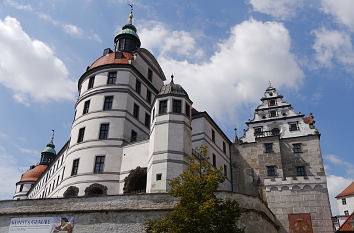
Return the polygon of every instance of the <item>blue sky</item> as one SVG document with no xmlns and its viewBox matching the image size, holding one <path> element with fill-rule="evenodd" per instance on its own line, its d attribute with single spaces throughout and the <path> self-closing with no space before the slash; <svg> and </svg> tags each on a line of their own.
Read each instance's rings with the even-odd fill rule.
<svg viewBox="0 0 354 233">
<path fill-rule="evenodd" d="M 160 63 L 167 77 L 174 73 L 176 81 L 186 89 L 194 103 L 195 109 L 208 111 L 230 138 L 234 137 L 233 128 L 237 127 L 239 137 L 245 127 L 244 122 L 253 117 L 253 112 L 264 92 L 269 80 L 296 110 L 307 115 L 311 112 L 315 115 L 316 126 L 321 133 L 321 147 L 327 174 L 330 197 L 336 195 L 354 179 L 354 160 L 352 150 L 354 123 L 353 93 L 354 83 L 354 52 L 353 48 L 354 16 L 351 11 L 354 7 L 354 0 L 262 0 L 216 1 L 156 0 L 152 1 L 102 0 L 79 0 L 75 1 L 63 0 L 32 1 L 4 0 L 0 3 L 0 137 L 0 199 L 10 199 L 21 174 L 31 165 L 39 162 L 40 152 L 49 141 L 52 129 L 56 130 L 55 143 L 58 151 L 68 139 L 74 112 L 74 106 L 77 95 L 77 81 L 89 65 L 102 55 L 103 49 L 113 46 L 114 36 L 127 21 L 129 13 L 128 3 L 135 3 L 134 23 L 137 27 L 142 46 L 152 51 Z M 332 212 L 337 213 L 336 204 Z"/>
</svg>

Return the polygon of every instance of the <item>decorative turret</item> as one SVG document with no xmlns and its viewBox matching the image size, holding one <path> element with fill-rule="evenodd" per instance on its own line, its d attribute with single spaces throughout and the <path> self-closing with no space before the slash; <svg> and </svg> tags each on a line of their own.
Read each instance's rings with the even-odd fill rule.
<svg viewBox="0 0 354 233">
<path fill-rule="evenodd" d="M 117 34 L 114 40 L 115 48 L 115 52 L 132 52 L 138 48 L 140 48 L 141 43 L 138 34 L 137 36 L 137 31 L 136 27 L 132 24 L 133 14 L 133 9 L 131 4 L 131 12 L 129 16 L 129 23 L 123 26 L 121 31 Z"/>
<path fill-rule="evenodd" d="M 53 143 L 54 135 L 54 130 L 51 131 L 53 132 L 52 137 L 50 143 L 48 143 L 41 153 L 41 158 L 40 165 L 49 165 L 53 159 L 54 159 L 56 155 L 55 146 Z"/>
</svg>

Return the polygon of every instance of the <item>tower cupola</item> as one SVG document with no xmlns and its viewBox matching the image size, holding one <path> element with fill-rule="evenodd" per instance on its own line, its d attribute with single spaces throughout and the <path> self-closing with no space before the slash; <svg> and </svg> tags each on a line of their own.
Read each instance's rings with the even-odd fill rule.
<svg viewBox="0 0 354 233">
<path fill-rule="evenodd" d="M 41 158 L 40 165 L 49 165 L 53 159 L 54 159 L 56 155 L 55 146 L 53 142 L 54 136 L 54 131 L 53 129 L 53 134 L 50 143 L 48 143 L 41 153 Z"/>
</svg>

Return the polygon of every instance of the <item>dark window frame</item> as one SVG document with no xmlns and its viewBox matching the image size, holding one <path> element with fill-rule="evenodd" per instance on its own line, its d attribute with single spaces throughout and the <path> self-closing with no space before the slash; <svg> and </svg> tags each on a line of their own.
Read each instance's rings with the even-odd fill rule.
<svg viewBox="0 0 354 233">
<path fill-rule="evenodd" d="M 228 165 L 224 164 L 224 174 L 227 179 L 227 166 Z"/>
<path fill-rule="evenodd" d="M 153 72 L 149 67 L 148 70 L 148 79 L 151 83 L 152 82 L 153 76 Z"/>
<path fill-rule="evenodd" d="M 99 156 L 95 156 L 95 160 L 94 169 L 93 173 L 96 174 L 102 174 L 104 171 L 105 160 L 105 156 L 103 155 L 97 155 Z"/>
<path fill-rule="evenodd" d="M 88 89 L 86 90 L 92 89 L 94 87 L 95 77 L 96 76 L 93 76 L 89 78 Z"/>
<path fill-rule="evenodd" d="M 73 161 L 71 175 L 72 176 L 77 175 L 78 173 L 79 161 L 80 159 L 79 158 L 74 160 Z"/>
<path fill-rule="evenodd" d="M 269 165 L 271 166 L 266 166 L 267 170 L 267 176 L 276 176 L 276 166 L 274 165 Z"/>
<path fill-rule="evenodd" d="M 272 110 L 269 112 L 269 116 L 270 118 L 277 117 L 277 111 L 276 110 Z"/>
<path fill-rule="evenodd" d="M 273 143 L 264 143 L 265 149 L 265 153 L 273 153 L 274 152 Z"/>
<path fill-rule="evenodd" d="M 151 115 L 147 113 L 145 113 L 145 121 L 144 125 L 148 128 L 150 128 Z"/>
<path fill-rule="evenodd" d="M 22 184 L 21 183 L 19 192 L 22 192 L 23 190 L 24 184 Z"/>
<path fill-rule="evenodd" d="M 133 130 L 131 130 L 131 133 L 130 142 L 134 142 L 137 141 L 137 132 Z"/>
<path fill-rule="evenodd" d="M 138 104 L 134 103 L 133 110 L 133 117 L 137 119 L 139 119 L 140 106 Z"/>
<path fill-rule="evenodd" d="M 90 104 L 90 100 L 88 100 L 84 102 L 83 115 L 88 113 L 89 111 Z"/>
<path fill-rule="evenodd" d="M 152 94 L 150 90 L 148 89 L 147 88 L 146 97 L 146 101 L 150 104 L 151 104 L 151 100 Z"/>
<path fill-rule="evenodd" d="M 302 151 L 302 144 L 300 143 L 294 143 L 293 146 L 293 152 L 296 153 L 301 153 Z"/>
<path fill-rule="evenodd" d="M 216 156 L 213 152 L 212 157 L 213 162 L 212 160 L 213 163 L 214 164 L 212 164 L 215 169 L 217 165 L 216 164 Z"/>
<path fill-rule="evenodd" d="M 342 205 L 347 205 L 346 198 L 345 198 L 340 199 L 342 200 Z"/>
<path fill-rule="evenodd" d="M 140 80 L 136 79 L 135 88 L 135 90 L 140 96 L 141 92 L 141 84 Z"/>
<path fill-rule="evenodd" d="M 104 101 L 103 109 L 104 111 L 111 110 L 112 110 L 113 100 L 114 97 L 112 96 L 105 96 Z"/>
<path fill-rule="evenodd" d="M 82 142 L 84 140 L 85 128 L 85 127 L 81 128 L 79 130 L 77 142 L 78 143 Z"/>
<path fill-rule="evenodd" d="M 160 100 L 159 103 L 159 115 L 167 114 L 168 102 L 168 100 L 166 99 L 164 100 Z"/>
<path fill-rule="evenodd" d="M 190 105 L 186 102 L 185 105 L 185 113 L 188 118 L 192 117 L 191 116 L 190 112 L 191 113 Z"/>
<path fill-rule="evenodd" d="M 277 101 L 274 99 L 272 99 L 268 101 L 268 106 L 276 106 L 277 105 Z"/>
<path fill-rule="evenodd" d="M 349 216 L 349 211 L 347 210 L 345 210 L 344 213 L 345 216 Z"/>
<path fill-rule="evenodd" d="M 212 128 L 212 142 L 216 143 L 215 142 L 215 132 Z"/>
<path fill-rule="evenodd" d="M 172 99 L 172 112 L 175 113 L 180 113 L 178 114 L 182 113 L 182 100 L 178 99 Z"/>
<path fill-rule="evenodd" d="M 299 130 L 298 123 L 299 122 L 289 122 L 289 131 L 298 131 Z"/>
<path fill-rule="evenodd" d="M 114 72 L 108 72 L 107 81 L 107 85 L 112 85 L 116 84 L 117 77 L 117 73 L 116 71 Z"/>
<path fill-rule="evenodd" d="M 158 173 L 157 175 L 156 173 L 156 181 L 162 180 L 162 173 Z"/>
<path fill-rule="evenodd" d="M 305 166 L 296 166 L 296 172 L 297 176 L 307 176 L 306 171 L 306 170 Z"/>
<path fill-rule="evenodd" d="M 223 151 L 226 155 L 226 144 L 223 140 Z"/>
<path fill-rule="evenodd" d="M 108 139 L 109 131 L 109 123 L 101 123 L 100 126 L 99 135 L 99 139 L 101 140 Z"/>
</svg>

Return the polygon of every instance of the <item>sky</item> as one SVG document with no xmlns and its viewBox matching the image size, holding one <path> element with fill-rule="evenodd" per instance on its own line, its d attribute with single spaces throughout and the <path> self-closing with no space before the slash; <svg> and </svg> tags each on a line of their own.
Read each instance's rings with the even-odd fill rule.
<svg viewBox="0 0 354 233">
<path fill-rule="evenodd" d="M 313 113 L 321 136 L 321 146 L 326 172 L 333 215 L 338 214 L 337 205 L 333 197 L 338 194 L 354 180 L 354 159 L 351 147 L 353 143 L 354 120 L 354 51 L 353 47 L 354 31 L 354 0 L 229 0 L 219 1 L 201 0 L 99 0 L 39 0 L 35 1 L 1 0 L 0 6 L 0 140 L 0 199 L 11 199 L 17 182 L 30 165 L 38 163 L 41 151 L 50 140 L 51 130 L 55 129 L 55 143 L 57 152 L 69 138 L 77 92 L 77 82 L 88 66 L 101 56 L 105 48 L 113 48 L 114 36 L 128 20 L 130 8 L 127 3 L 134 3 L 134 21 L 143 47 L 151 51 L 159 62 L 167 77 L 174 73 L 174 80 L 185 88 L 197 110 L 208 112 L 231 140 L 235 135 L 234 128 L 238 128 L 237 135 L 241 137 L 246 121 L 253 118 L 254 111 L 271 80 L 272 84 L 297 111 L 306 114 Z"/>
</svg>

